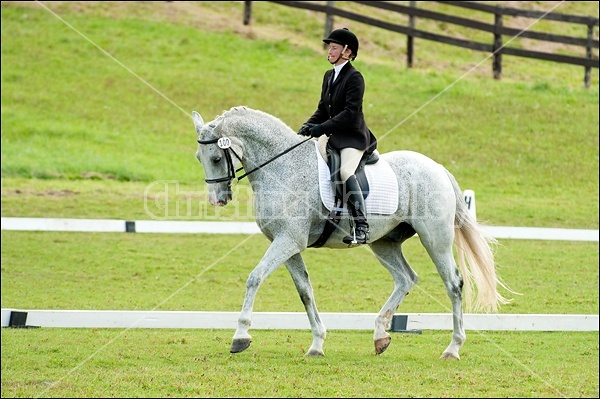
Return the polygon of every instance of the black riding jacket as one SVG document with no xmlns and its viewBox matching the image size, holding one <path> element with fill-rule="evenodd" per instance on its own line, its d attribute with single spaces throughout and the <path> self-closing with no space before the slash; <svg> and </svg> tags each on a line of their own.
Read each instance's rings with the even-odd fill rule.
<svg viewBox="0 0 600 399">
<path fill-rule="evenodd" d="M 333 68 L 326 71 L 323 80 L 321 96 L 317 109 L 306 123 L 321 124 L 326 135 L 330 136 L 329 142 L 332 147 L 338 150 L 345 148 L 355 148 L 359 150 L 364 150 L 369 154 L 377 148 L 377 140 L 367 126 L 363 113 L 362 106 L 365 84 L 362 75 L 349 61 L 341 70 L 335 82 L 331 83 L 334 73 Z"/>
</svg>

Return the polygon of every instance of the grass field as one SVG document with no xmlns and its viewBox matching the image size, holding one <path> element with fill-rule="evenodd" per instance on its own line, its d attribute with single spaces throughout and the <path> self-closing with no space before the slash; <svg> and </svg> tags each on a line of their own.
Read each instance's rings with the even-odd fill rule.
<svg viewBox="0 0 600 399">
<path fill-rule="evenodd" d="M 148 234 L 29 232 L 2 231 L 2 307 L 38 309 L 183 310 L 237 311 L 242 302 L 247 276 L 262 257 L 270 242 L 261 235 Z M 502 307 L 501 313 L 565 313 L 596 314 L 598 307 L 598 258 L 597 243 L 564 242 L 528 240 L 502 240 L 496 254 L 499 273 L 512 288 L 523 295 L 515 296 L 503 291 L 505 296 L 514 298 L 513 303 Z M 393 283 L 388 273 L 379 263 L 368 248 L 357 248 L 352 250 L 310 249 L 303 254 L 311 276 L 319 309 L 328 312 L 377 312 L 392 291 Z M 449 300 L 433 264 L 417 238 L 405 243 L 404 253 L 419 276 L 419 283 L 401 306 L 402 312 L 450 312 Z M 283 266 L 272 274 L 261 287 L 255 306 L 255 311 L 304 311 L 289 275 Z M 193 283 L 180 292 L 180 287 L 189 282 Z"/>
<path fill-rule="evenodd" d="M 51 3 L 53 10 L 69 20 L 72 29 L 41 7 L 3 2 L 2 7 L 2 215 L 9 216 L 46 215 L 80 217 L 148 218 L 143 205 L 144 190 L 155 181 L 177 181 L 182 192 L 195 194 L 191 215 L 202 215 L 198 203 L 205 203 L 202 169 L 194 156 L 196 145 L 190 113 L 196 109 L 207 121 L 233 106 L 244 105 L 276 115 L 295 130 L 314 111 L 323 72 L 328 68 L 322 53 L 318 15 L 293 23 L 298 11 L 266 2 L 256 4 L 256 23 L 245 29 L 233 16 L 241 13 L 240 3 L 117 3 L 113 8 L 99 3 Z M 380 152 L 409 148 L 427 155 L 449 168 L 463 187 L 476 190 L 479 218 L 492 224 L 543 227 L 598 228 L 598 70 L 593 68 L 593 86 L 586 90 L 581 83 L 581 67 L 508 57 L 503 81 L 494 81 L 484 65 L 465 76 L 464 68 L 485 55 L 423 41 L 418 44 L 420 63 L 412 70 L 404 68 L 395 51 L 374 45 L 382 37 L 381 29 L 362 27 L 360 33 L 369 39 L 355 62 L 367 81 L 365 117 L 378 138 Z M 239 212 L 224 210 L 224 217 L 252 216 L 246 182 L 239 187 L 245 193 L 236 196 Z M 273 23 L 269 16 L 285 21 L 285 28 Z M 220 30 L 205 30 L 219 21 Z M 264 39 L 271 28 L 271 34 L 280 39 Z M 450 67 L 439 58 L 449 56 Z M 598 10 L 589 2 L 591 16 Z M 393 43 L 404 41 L 400 35 Z"/>
<path fill-rule="evenodd" d="M 598 333 L 468 332 L 460 363 L 436 360 L 450 340 L 450 331 L 423 331 L 423 335 L 393 334 L 392 346 L 381 356 L 374 356 L 372 332 L 328 330 L 324 359 L 303 359 L 311 341 L 310 331 L 278 330 L 252 330 L 254 344 L 245 352 L 234 356 L 228 353 L 234 326 L 229 330 L 62 329 L 2 330 L 2 397 L 163 397 L 167 396 L 236 397 L 268 396 L 287 397 L 407 397 L 594 397 L 598 391 Z M 159 234 L 16 232 L 2 231 L 2 307 L 32 309 L 179 310 L 230 311 L 241 307 L 246 277 L 269 243 L 261 236 Z M 597 243 L 503 240 L 497 254 L 500 273 L 512 287 L 522 293 L 501 309 L 501 313 L 598 313 L 598 260 Z M 304 252 L 319 308 L 321 312 L 376 312 L 390 293 L 392 281 L 367 248 L 355 248 L 344 259 L 325 249 Z M 398 312 L 451 312 L 440 278 L 417 240 L 408 241 L 404 252 L 421 278 Z M 287 271 L 281 267 L 262 284 L 254 310 L 304 312 Z"/>
<path fill-rule="evenodd" d="M 242 2 L 2 2 L 1 212 L 3 217 L 56 217 L 136 220 L 156 217 L 158 199 L 170 203 L 161 216 L 169 220 L 253 220 L 252 194 L 246 182 L 235 187 L 234 201 L 225 208 L 207 207 L 203 170 L 195 158 L 196 138 L 189 113 L 196 109 L 207 121 L 233 106 L 245 105 L 274 114 L 296 130 L 315 109 L 323 72 L 328 68 L 321 43 L 323 16 L 266 2 L 254 2 L 252 25 L 242 26 Z M 450 331 L 424 331 L 423 335 L 394 334 L 389 350 L 375 357 L 371 332 L 328 330 L 324 359 L 303 358 L 311 342 L 310 331 L 253 331 L 253 345 L 241 354 L 229 355 L 232 330 L 2 329 L 2 397 L 598 397 L 598 333 L 469 332 L 458 363 L 437 360 L 450 340 Z M 347 25 L 359 34 L 362 49 L 355 63 L 366 78 L 365 115 L 380 144 L 380 152 L 412 148 L 447 166 L 463 187 L 476 190 L 478 219 L 493 225 L 598 229 L 598 68 L 592 69 L 592 87 L 583 88 L 583 68 L 505 56 L 502 81 L 491 79 L 491 61 L 484 54 L 419 40 L 414 69 L 405 68 L 405 37 L 336 18 L 336 27 Z M 27 309 L 186 310 L 239 311 L 243 298 L 246 278 L 269 244 L 263 236 L 30 232 L 2 231 L 1 307 Z M 499 274 L 518 293 L 500 313 L 597 314 L 599 305 L 598 243 L 502 239 L 496 253 Z M 365 247 L 343 252 L 311 249 L 304 252 L 320 312 L 377 312 L 392 289 L 392 279 Z M 421 278 L 398 312 L 449 312 L 449 302 L 433 265 L 417 239 L 405 244 L 406 257 Z M 261 285 L 254 311 L 304 311 L 288 273 L 281 267 Z M 539 9 L 558 5 L 557 12 L 598 16 L 598 2 L 519 2 L 513 6 Z M 556 29 L 557 34 L 586 36 L 576 26 L 540 21 L 539 28 Z M 420 21 L 418 27 L 450 31 L 456 28 Z M 448 5 L 418 2 L 434 10 L 450 10 Z M 362 5 L 336 1 L 358 12 Z M 506 25 L 522 26 L 525 21 L 506 19 Z M 523 39 L 518 46 L 535 46 Z"/>
<path fill-rule="evenodd" d="M 2 338 L 2 396 L 7 397 L 474 397 L 596 397 L 597 389 L 598 333 L 471 333 L 463 350 L 463 359 L 459 362 L 438 362 L 439 349 L 448 344 L 448 334 L 443 332 L 427 332 L 422 335 L 394 334 L 391 348 L 382 356 L 373 356 L 370 332 L 330 331 L 326 356 L 320 359 L 302 358 L 310 343 L 310 332 L 256 331 L 253 335 L 255 348 L 237 356 L 229 355 L 229 331 L 213 330 L 158 330 L 60 329 L 50 334 L 40 330 L 12 330 Z M 28 359 L 26 371 L 13 365 Z"/>
</svg>

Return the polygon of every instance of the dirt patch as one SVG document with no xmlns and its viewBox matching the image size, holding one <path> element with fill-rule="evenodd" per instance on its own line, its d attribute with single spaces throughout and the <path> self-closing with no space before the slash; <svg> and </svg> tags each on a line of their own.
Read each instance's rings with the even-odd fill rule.
<svg viewBox="0 0 600 399">
<path fill-rule="evenodd" d="M 116 179 L 114 175 L 110 174 L 105 174 L 97 172 L 82 172 L 81 174 L 80 172 L 80 177 L 84 179 L 99 180 L 114 180 Z"/>
<path fill-rule="evenodd" d="M 54 190 L 30 191 L 21 190 L 17 189 L 15 190 L 3 190 L 2 193 L 4 195 L 33 195 L 40 196 L 63 197 L 67 197 L 76 195 L 81 194 L 77 191 L 68 189 Z"/>
<path fill-rule="evenodd" d="M 45 190 L 41 192 L 36 192 L 35 195 L 42 196 L 51 196 L 64 197 L 77 195 L 80 193 L 79 192 L 67 189 L 64 189 L 60 190 Z"/>
</svg>

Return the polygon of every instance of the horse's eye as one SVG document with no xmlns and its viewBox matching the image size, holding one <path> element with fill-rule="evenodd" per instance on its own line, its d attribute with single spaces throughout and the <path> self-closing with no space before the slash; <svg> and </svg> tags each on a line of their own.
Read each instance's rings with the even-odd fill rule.
<svg viewBox="0 0 600 399">
<path fill-rule="evenodd" d="M 217 157 L 215 157 L 211 158 L 211 159 L 214 164 L 218 164 L 221 160 L 221 157 L 219 156 Z"/>
</svg>

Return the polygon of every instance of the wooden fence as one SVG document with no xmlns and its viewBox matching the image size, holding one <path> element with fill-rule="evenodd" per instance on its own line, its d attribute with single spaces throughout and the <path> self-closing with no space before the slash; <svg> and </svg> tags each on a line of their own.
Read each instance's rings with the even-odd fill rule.
<svg viewBox="0 0 600 399">
<path fill-rule="evenodd" d="M 487 13 L 494 14 L 494 25 L 470 19 L 418 8 L 415 1 L 411 1 L 408 6 L 382 1 L 354 1 L 367 6 L 409 16 L 408 26 L 399 25 L 334 7 L 335 1 L 328 1 L 324 4 L 299 1 L 270 1 L 281 5 L 320 12 L 326 14 L 325 31 L 325 38 L 333 27 L 333 15 L 402 34 L 407 35 L 407 67 L 412 67 L 414 55 L 414 37 L 492 54 L 493 59 L 492 66 L 494 79 L 500 79 L 502 72 L 502 55 L 509 55 L 537 59 L 582 66 L 584 67 L 584 84 L 586 88 L 590 86 L 591 68 L 599 68 L 598 56 L 593 56 L 593 48 L 599 49 L 599 41 L 594 39 L 594 28 L 599 25 L 599 18 L 519 9 L 468 1 L 440 1 L 436 2 Z M 568 23 L 587 25 L 587 37 L 575 37 L 528 30 L 522 30 L 509 27 L 503 25 L 503 16 L 543 19 Z M 416 29 L 415 22 L 418 17 L 452 24 L 491 33 L 491 43 L 484 43 L 447 36 Z M 586 56 L 582 57 L 514 48 L 503 44 L 503 36 L 527 38 L 553 43 L 559 43 L 585 47 Z M 252 1 L 245 1 L 244 25 L 250 24 Z"/>
</svg>

